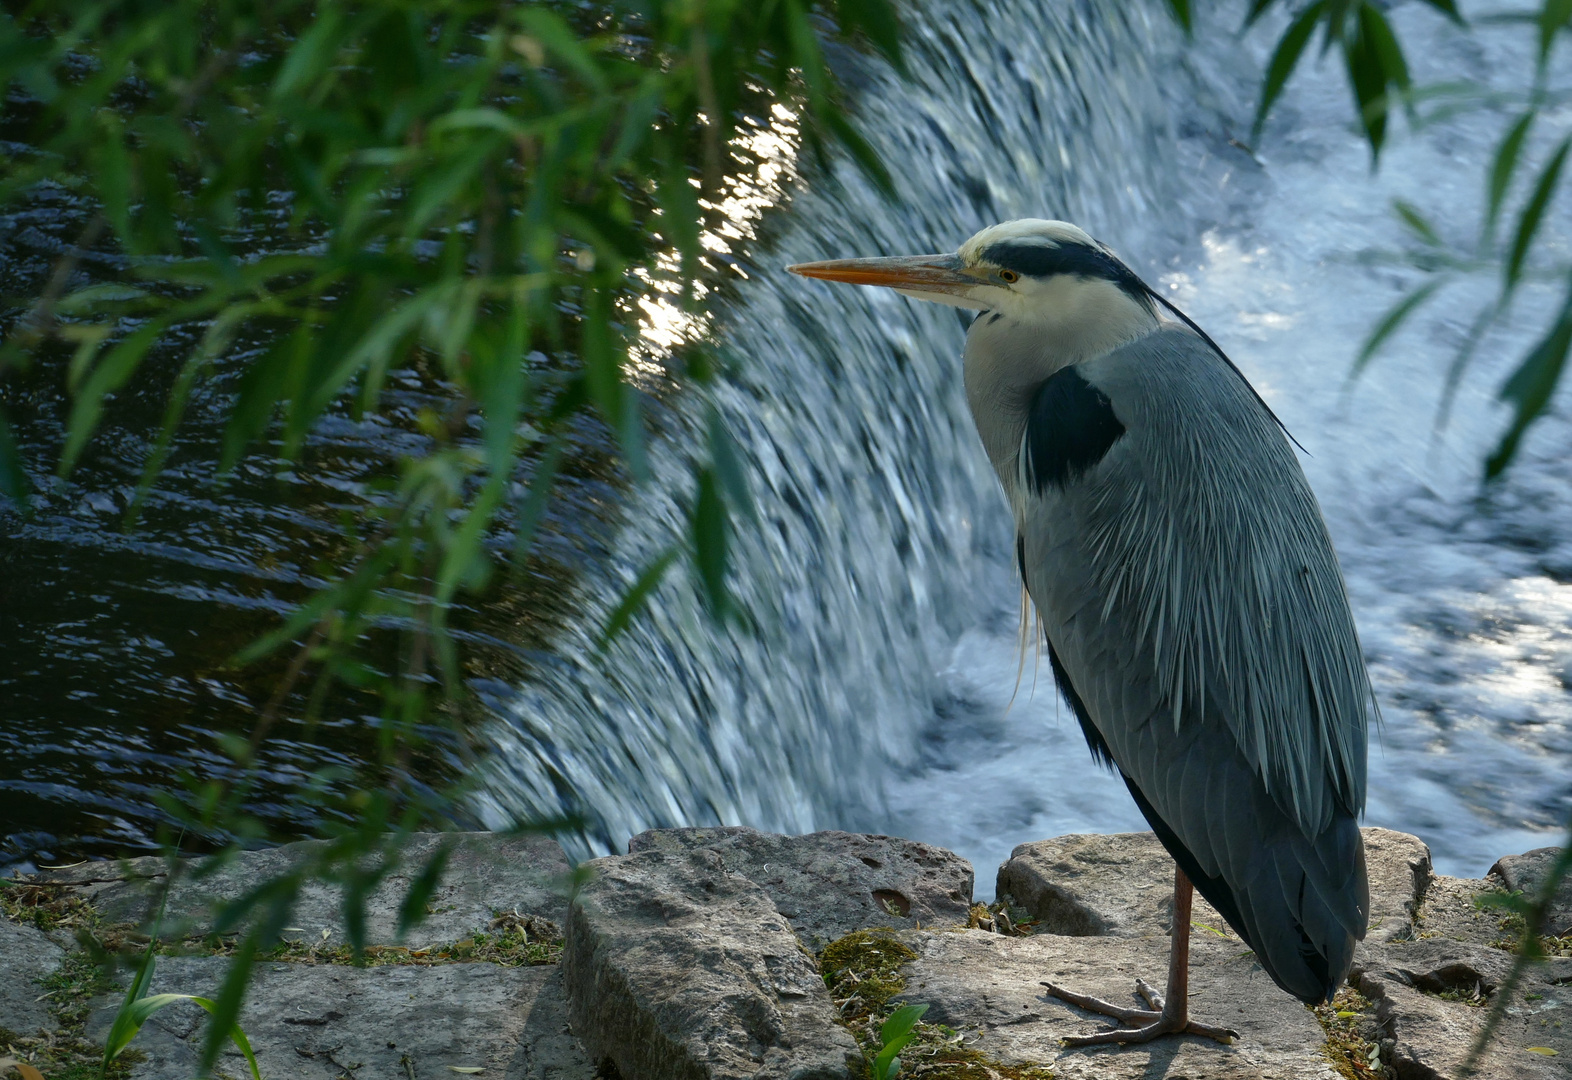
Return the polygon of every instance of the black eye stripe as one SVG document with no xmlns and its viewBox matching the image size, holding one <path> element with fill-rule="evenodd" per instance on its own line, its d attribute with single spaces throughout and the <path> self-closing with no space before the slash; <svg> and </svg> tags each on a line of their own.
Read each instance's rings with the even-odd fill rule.
<svg viewBox="0 0 1572 1080">
<path fill-rule="evenodd" d="M 1005 241 L 990 245 L 981 252 L 982 259 L 1023 275 L 1042 278 L 1063 274 L 1111 281 L 1134 299 L 1145 300 L 1147 293 L 1146 287 L 1134 273 L 1120 261 L 1099 248 L 1071 241 L 1061 242 L 1056 246 L 1046 244 Z"/>
</svg>

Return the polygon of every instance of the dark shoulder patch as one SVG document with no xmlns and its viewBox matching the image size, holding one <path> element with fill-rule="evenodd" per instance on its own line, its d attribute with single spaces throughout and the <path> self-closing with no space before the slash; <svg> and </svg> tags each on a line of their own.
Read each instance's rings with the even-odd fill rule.
<svg viewBox="0 0 1572 1080">
<path fill-rule="evenodd" d="M 1044 382 L 1035 394 L 1029 406 L 1024 444 L 1026 477 L 1033 490 L 1040 494 L 1050 485 L 1062 488 L 1100 461 L 1126 430 L 1114 412 L 1107 396 L 1083 377 L 1075 364 L 1062 369 Z"/>
</svg>

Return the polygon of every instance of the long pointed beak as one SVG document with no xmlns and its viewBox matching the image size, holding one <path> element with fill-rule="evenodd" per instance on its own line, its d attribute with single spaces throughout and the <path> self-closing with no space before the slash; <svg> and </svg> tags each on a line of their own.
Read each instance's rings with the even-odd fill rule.
<svg viewBox="0 0 1572 1080">
<path fill-rule="evenodd" d="M 965 272 L 960 257 L 955 254 L 867 258 L 823 261 L 792 265 L 785 268 L 790 272 L 806 277 L 864 285 L 882 286 L 922 293 L 961 294 L 980 283 L 978 279 Z"/>
</svg>

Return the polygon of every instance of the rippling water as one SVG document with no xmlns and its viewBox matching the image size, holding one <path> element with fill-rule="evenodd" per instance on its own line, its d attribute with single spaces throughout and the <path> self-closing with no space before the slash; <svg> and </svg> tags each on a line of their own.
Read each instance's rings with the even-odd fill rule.
<svg viewBox="0 0 1572 1080">
<path fill-rule="evenodd" d="M 982 889 L 1014 843 L 1070 831 L 1143 827 L 1122 785 L 1096 769 L 1037 658 L 1019 655 L 1010 521 L 966 413 L 959 378 L 965 316 L 888 293 L 803 281 L 780 271 L 789 262 L 851 255 L 948 251 L 980 226 L 1021 215 L 1070 218 L 1098 235 L 1208 327 L 1297 436 L 1340 553 L 1386 722 L 1373 745 L 1369 822 L 1419 832 L 1447 872 L 1479 874 L 1497 854 L 1545 843 L 1572 800 L 1572 514 L 1567 475 L 1572 429 L 1561 412 L 1538 425 L 1507 481 L 1481 496 L 1478 468 L 1505 416 L 1492 397 L 1507 360 L 1522 354 L 1549 298 L 1530 292 L 1461 390 L 1450 428 L 1432 437 L 1440 372 L 1492 281 L 1402 336 L 1351 391 L 1344 377 L 1365 333 L 1413 275 L 1371 256 L 1401 241 L 1387 202 L 1407 196 L 1461 237 L 1475 229 L 1482 168 L 1501 124 L 1487 116 L 1395 138 L 1377 175 L 1349 122 L 1343 78 L 1331 65 L 1298 76 L 1256 150 L 1242 148 L 1269 33 L 1237 40 L 1238 10 L 1185 46 L 1158 0 L 955 0 L 925 5 L 911 26 L 911 82 L 863 58 L 845 58 L 864 129 L 892 167 L 901 199 L 884 201 L 849 167 L 799 186 L 756 236 L 760 205 L 780 200 L 773 181 L 739 192 L 725 236 L 740 274 L 714 319 L 738 366 L 708 398 L 679 394 L 653 462 L 657 482 L 633 497 L 609 552 L 602 510 L 620 499 L 595 433 L 586 432 L 533 586 L 464 616 L 487 648 L 470 675 L 494 715 L 492 767 L 477 811 L 491 822 L 565 809 L 586 815 L 578 855 L 614 850 L 646 826 L 724 822 L 795 832 L 830 826 L 891 832 L 954 847 L 977 864 Z M 0 861 L 145 846 L 155 814 L 146 796 L 181 770 L 221 771 L 210 733 L 246 725 L 271 676 L 230 673 L 222 661 L 311 585 L 347 543 L 332 522 L 374 497 L 374 481 L 415 436 L 398 421 L 442 389 L 412 379 L 389 421 L 328 424 L 303 468 L 280 478 L 261 468 L 217 494 L 199 461 L 223 414 L 224 380 L 203 403 L 138 534 L 114 528 L 159 413 L 157 382 L 117 403 L 97 452 L 27 523 L 0 517 Z M 606 655 L 593 645 L 610 601 L 682 528 L 694 446 L 713 403 L 743 448 L 760 518 L 735 535 L 736 587 L 753 622 L 716 633 L 681 573 Z M 1424 4 L 1394 4 L 1418 78 L 1510 79 L 1529 55 L 1509 30 L 1460 44 Z M 68 237 L 72 208 L 46 207 L 0 222 L 5 291 L 24 296 Z M 58 444 L 62 396 L 40 373 L 5 388 L 29 448 Z M 346 701 L 325 751 L 353 768 L 370 728 Z M 268 766 L 280 783 L 321 760 L 324 752 L 287 730 Z M 792 172 L 791 117 L 782 111 L 756 147 L 781 176 Z M 644 313 L 650 349 L 690 329 L 657 304 Z M 266 807 L 284 830 L 315 827 Z"/>
<path fill-rule="evenodd" d="M 740 537 L 738 586 L 759 626 L 715 635 L 683 581 L 668 582 L 639 626 L 603 659 L 589 645 L 596 613 L 558 642 L 559 662 L 544 678 L 497 696 L 496 764 L 484 810 L 493 820 L 579 792 L 592 820 L 580 852 L 614 850 L 645 826 L 719 821 L 790 831 L 829 827 L 877 829 L 954 847 L 987 873 L 1016 843 L 1058 833 L 1143 827 L 1121 783 L 1093 769 L 1078 730 L 1030 655 L 1019 683 L 1010 522 L 965 411 L 958 371 L 964 323 L 952 309 L 785 276 L 782 264 L 816 258 L 950 250 L 979 226 L 1022 215 L 1070 218 L 1104 239 L 1211 331 L 1309 451 L 1303 460 L 1338 545 L 1386 723 L 1373 743 L 1369 822 L 1419 832 L 1445 872 L 1480 874 L 1497 855 L 1544 843 L 1572 803 L 1572 546 L 1565 467 L 1572 435 L 1562 414 L 1540 424 L 1507 483 L 1481 497 L 1478 465 L 1505 417 L 1492 394 L 1505 369 L 1489 358 L 1463 386 L 1450 428 L 1432 437 L 1440 370 L 1490 283 L 1400 339 L 1351 391 L 1344 378 L 1363 337 L 1412 275 L 1370 256 L 1402 239 L 1387 206 L 1394 194 L 1413 199 L 1460 237 L 1475 228 L 1482 166 L 1502 125 L 1491 116 L 1398 137 L 1377 176 L 1349 122 L 1343 78 L 1331 65 L 1300 75 L 1254 154 L 1242 147 L 1267 39 L 1203 29 L 1201 48 L 1188 53 L 1157 3 L 1081 2 L 928 5 L 913 27 L 915 86 L 869 69 L 860 88 L 862 123 L 898 178 L 900 203 L 883 203 L 849 170 L 798 193 L 723 319 L 725 337 L 746 362 L 718 398 L 747 452 L 762 521 Z M 1421 4 L 1397 6 L 1418 78 L 1504 78 L 1530 57 L 1507 32 L 1460 45 Z M 626 581 L 677 523 L 685 464 L 669 445 L 657 489 L 634 505 L 612 579 Z M 1483 355 L 1513 358 L 1530 343 L 1537 316 L 1497 335 Z M 1543 312 L 1545 297 L 1528 295 L 1522 313 Z"/>
</svg>

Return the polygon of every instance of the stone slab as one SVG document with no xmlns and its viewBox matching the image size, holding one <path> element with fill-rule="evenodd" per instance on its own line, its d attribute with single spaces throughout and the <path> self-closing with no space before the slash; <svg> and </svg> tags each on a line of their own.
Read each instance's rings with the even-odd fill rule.
<svg viewBox="0 0 1572 1080">
<path fill-rule="evenodd" d="M 651 845 L 633 854 L 599 859 L 585 865 L 593 874 L 571 907 L 563 964 L 573 1026 L 597 1065 L 609 1060 L 627 1080 L 846 1080 L 861 1056 L 851 1035 L 836 1023 L 835 1009 L 814 963 L 764 889 L 728 867 L 720 851 L 702 847 Z"/>
<path fill-rule="evenodd" d="M 705 849 L 717 851 L 725 867 L 764 888 L 778 911 L 788 919 L 797 935 L 814 951 L 854 930 L 873 927 L 908 928 L 966 924 L 975 880 L 970 863 L 946 849 L 894 837 L 825 831 L 795 837 L 766 833 L 741 827 L 648 830 L 630 840 L 629 853 Z"/>
<path fill-rule="evenodd" d="M 1191 964 L 1191 1014 L 1198 1019 L 1235 1028 L 1242 1038 L 1227 1047 L 1198 1037 L 1168 1038 L 1142 1046 L 1064 1049 L 1059 1039 L 1103 1029 L 1109 1021 L 1047 996 L 1040 984 L 1044 979 L 1111 1001 L 1144 1007 L 1133 991 L 1136 976 L 1161 987 L 1167 968 L 1167 942 L 1160 937 L 1035 935 L 1019 939 L 978 931 L 907 932 L 899 938 L 919 955 L 902 969 L 907 984 L 901 999 L 930 1004 L 925 1020 L 950 1026 L 965 1035 L 968 1045 L 1007 1065 L 1047 1066 L 1058 1080 L 1130 1080 L 1160 1077 L 1218 1080 L 1338 1080 L 1322 1053 L 1324 1034 L 1312 1012 L 1279 990 L 1238 942 L 1194 935 Z"/>
<path fill-rule="evenodd" d="M 259 963 L 240 1019 L 265 1077 L 298 1080 L 408 1080 L 458 1076 L 449 1066 L 485 1069 L 478 1075 L 503 1080 L 593 1080 L 596 1072 L 568 1028 L 560 971 L 555 967 L 507 967 L 486 963 L 358 968 L 340 965 Z M 196 1073 L 207 1014 L 191 1003 L 176 1003 L 154 1014 L 131 1045 L 146 1056 L 132 1068 L 131 1080 L 190 1080 Z M 212 957 L 172 957 L 159 961 L 151 991 L 215 995 L 230 961 Z M 105 999 L 89 1019 L 87 1037 L 101 1042 L 109 1030 L 119 999 Z M 220 1059 L 218 1070 L 233 1077 L 248 1075 L 244 1060 L 231 1045 Z"/>
<path fill-rule="evenodd" d="M 1547 847 L 1516 855 L 1503 857 L 1492 867 L 1491 873 L 1499 876 L 1509 891 L 1521 890 L 1528 898 L 1536 897 L 1560 853 L 1561 848 Z M 1555 895 L 1548 917 L 1547 932 L 1554 936 L 1572 933 L 1572 876 L 1563 879 Z"/>
<path fill-rule="evenodd" d="M 1375 1004 L 1383 1038 L 1392 1040 L 1387 1060 L 1399 1077 L 1429 1080 L 1461 1080 L 1461 1067 L 1486 1017 L 1488 996 L 1500 984 L 1513 960 L 1509 954 L 1488 946 L 1436 938 L 1376 946 L 1361 955 L 1350 981 Z M 1558 958 L 1530 970 L 1480 1064 L 1475 1080 L 1567 1080 L 1572 1067 L 1572 960 Z M 1478 1006 L 1443 999 L 1439 994 L 1449 990 L 1469 992 L 1477 985 L 1484 1000 Z M 1555 1051 L 1554 1056 L 1531 1051 L 1529 1047 Z"/>
<path fill-rule="evenodd" d="M 1383 828 L 1362 828 L 1361 833 L 1364 841 L 1371 905 L 1369 928 L 1365 941 L 1366 945 L 1409 938 L 1415 935 L 1414 922 L 1434 878 L 1432 860 L 1428 846 L 1416 836 Z"/>
<path fill-rule="evenodd" d="M 18 1035 L 32 1035 L 57 1029 L 46 1002 L 38 999 L 45 991 L 39 982 L 57 969 L 65 952 L 37 929 L 0 918 L 0 1027 Z"/>
<path fill-rule="evenodd" d="M 1037 932 L 1068 936 L 1154 936 L 1167 934 L 1172 915 L 1174 862 L 1151 832 L 1115 834 L 1075 834 L 1019 845 L 998 871 L 996 893 L 1029 912 L 1037 920 Z M 1191 921 L 1224 930 L 1220 914 L 1198 894 L 1194 898 Z"/>
<path fill-rule="evenodd" d="M 1173 862 L 1152 832 L 1103 835 L 1071 835 L 1019 845 L 998 872 L 998 895 L 1007 895 L 1039 920 L 1039 931 L 1072 936 L 1148 936 L 1166 934 L 1172 907 Z M 1412 936 L 1412 920 L 1432 876 L 1429 849 L 1416 837 L 1386 829 L 1363 828 L 1371 896 L 1371 940 L 1382 941 Z M 1193 922 L 1222 928 L 1221 916 L 1197 894 Z"/>
<path fill-rule="evenodd" d="M 367 944 L 396 944 L 399 907 L 410 883 L 441 842 L 455 844 L 443 880 L 428 904 L 431 914 L 403 940 L 413 946 L 456 941 L 488 925 L 497 909 L 546 918 L 560 927 L 565 920 L 570 865 L 555 839 L 531 835 L 512 837 L 489 833 L 423 834 L 414 835 L 405 848 L 402 867 L 387 877 L 366 900 Z M 166 911 L 181 916 L 176 925 L 184 932 L 204 933 L 211 924 L 212 906 L 242 895 L 270 877 L 285 873 L 323 847 L 321 841 L 305 841 L 272 849 L 244 853 L 210 877 L 197 878 L 202 863 L 190 859 L 170 893 Z M 146 857 L 118 862 L 92 862 L 42 875 L 40 880 L 70 884 L 109 919 L 146 924 L 154 912 L 159 885 L 167 878 L 168 865 L 159 858 Z M 326 929 L 330 940 L 345 941 L 342 889 L 330 883 L 308 882 L 289 921 L 314 941 Z"/>
</svg>

